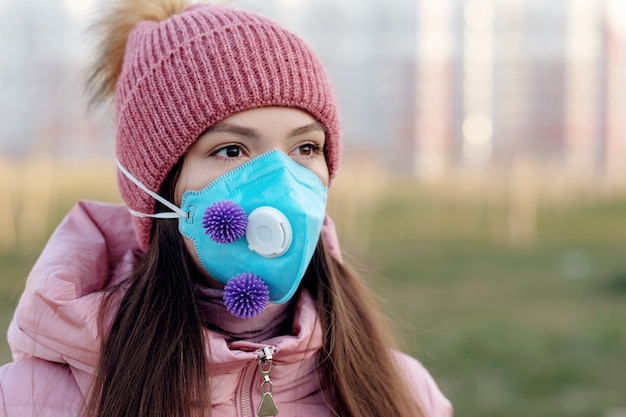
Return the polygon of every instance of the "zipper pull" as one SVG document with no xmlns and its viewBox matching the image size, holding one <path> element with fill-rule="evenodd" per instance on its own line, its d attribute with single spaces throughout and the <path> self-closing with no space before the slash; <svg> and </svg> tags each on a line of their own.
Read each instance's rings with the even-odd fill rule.
<svg viewBox="0 0 626 417">
<path fill-rule="evenodd" d="M 263 380 L 261 384 L 261 389 L 262 398 L 256 414 L 260 417 L 273 417 L 278 414 L 278 410 L 272 396 L 272 383 L 270 379 L 270 374 L 273 366 L 272 361 L 275 348 L 267 346 L 257 351 L 258 359 L 258 368 Z"/>
</svg>

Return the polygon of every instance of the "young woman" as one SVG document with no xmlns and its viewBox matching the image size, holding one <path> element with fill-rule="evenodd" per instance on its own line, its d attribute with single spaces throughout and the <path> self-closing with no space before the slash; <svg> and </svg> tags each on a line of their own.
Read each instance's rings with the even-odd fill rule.
<svg viewBox="0 0 626 417">
<path fill-rule="evenodd" d="M 326 191 L 336 173 L 340 157 L 340 126 L 336 99 L 320 62 L 300 39 L 269 20 L 251 13 L 214 5 L 189 5 L 177 0 L 125 0 L 116 4 L 96 25 L 103 37 L 90 80 L 96 100 L 115 98 L 118 185 L 126 207 L 88 202 L 79 202 L 55 232 L 30 275 L 8 334 L 15 361 L 0 368 L 0 416 L 277 416 L 451 416 L 451 407 L 421 363 L 397 351 L 361 279 L 343 262 L 332 223 L 325 215 Z"/>
</svg>

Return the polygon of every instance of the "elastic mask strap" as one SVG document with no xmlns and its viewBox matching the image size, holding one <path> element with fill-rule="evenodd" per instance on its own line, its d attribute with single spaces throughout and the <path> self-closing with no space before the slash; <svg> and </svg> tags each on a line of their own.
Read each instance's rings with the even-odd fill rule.
<svg viewBox="0 0 626 417">
<path fill-rule="evenodd" d="M 187 218 L 188 214 L 183 211 L 178 207 L 152 191 L 146 187 L 126 169 L 121 164 L 118 159 L 116 160 L 117 166 L 125 176 L 142 190 L 155 199 L 173 211 L 174 212 L 166 212 L 150 214 L 139 212 L 128 207 L 129 212 L 134 216 L 142 218 L 148 217 L 153 218 L 181 218 L 179 217 Z"/>
</svg>

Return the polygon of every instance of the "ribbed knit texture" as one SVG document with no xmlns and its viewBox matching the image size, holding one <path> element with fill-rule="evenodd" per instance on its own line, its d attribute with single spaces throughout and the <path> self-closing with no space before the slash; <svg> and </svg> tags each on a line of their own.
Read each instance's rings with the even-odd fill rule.
<svg viewBox="0 0 626 417">
<path fill-rule="evenodd" d="M 340 125 L 337 103 L 329 80 L 320 61 L 302 40 L 270 20 L 249 12 L 214 5 L 197 4 L 161 22 L 144 21 L 134 27 L 128 39 L 122 71 L 118 80 L 116 95 L 116 149 L 118 161 L 148 188 L 158 193 L 164 180 L 173 166 L 203 131 L 235 112 L 266 106 L 294 107 L 307 111 L 327 129 L 326 156 L 331 180 L 335 174 L 340 160 Z M 118 185 L 123 199 L 129 207 L 139 212 L 154 213 L 156 201 L 118 172 Z M 135 218 L 137 234 L 141 245 L 145 250 L 149 243 L 152 219 Z"/>
</svg>

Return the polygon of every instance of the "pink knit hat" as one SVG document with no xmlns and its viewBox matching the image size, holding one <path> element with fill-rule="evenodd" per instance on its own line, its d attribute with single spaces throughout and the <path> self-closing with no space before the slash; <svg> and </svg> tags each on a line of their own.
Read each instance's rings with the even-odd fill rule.
<svg viewBox="0 0 626 417">
<path fill-rule="evenodd" d="M 320 61 L 302 40 L 270 20 L 249 12 L 214 5 L 197 4 L 163 21 L 142 21 L 133 28 L 127 41 L 122 70 L 117 83 L 116 96 L 116 150 L 119 163 L 149 189 L 158 193 L 164 180 L 172 168 L 189 147 L 206 129 L 232 114 L 248 109 L 267 106 L 295 107 L 306 111 L 325 126 L 327 134 L 325 152 L 331 180 L 336 173 L 340 157 L 340 125 L 337 103 L 331 85 Z M 118 185 L 125 203 L 135 211 L 151 214 L 155 211 L 155 200 L 118 172 Z M 134 218 L 137 234 L 142 249 L 149 246 L 152 224 L 151 218 Z"/>
</svg>

